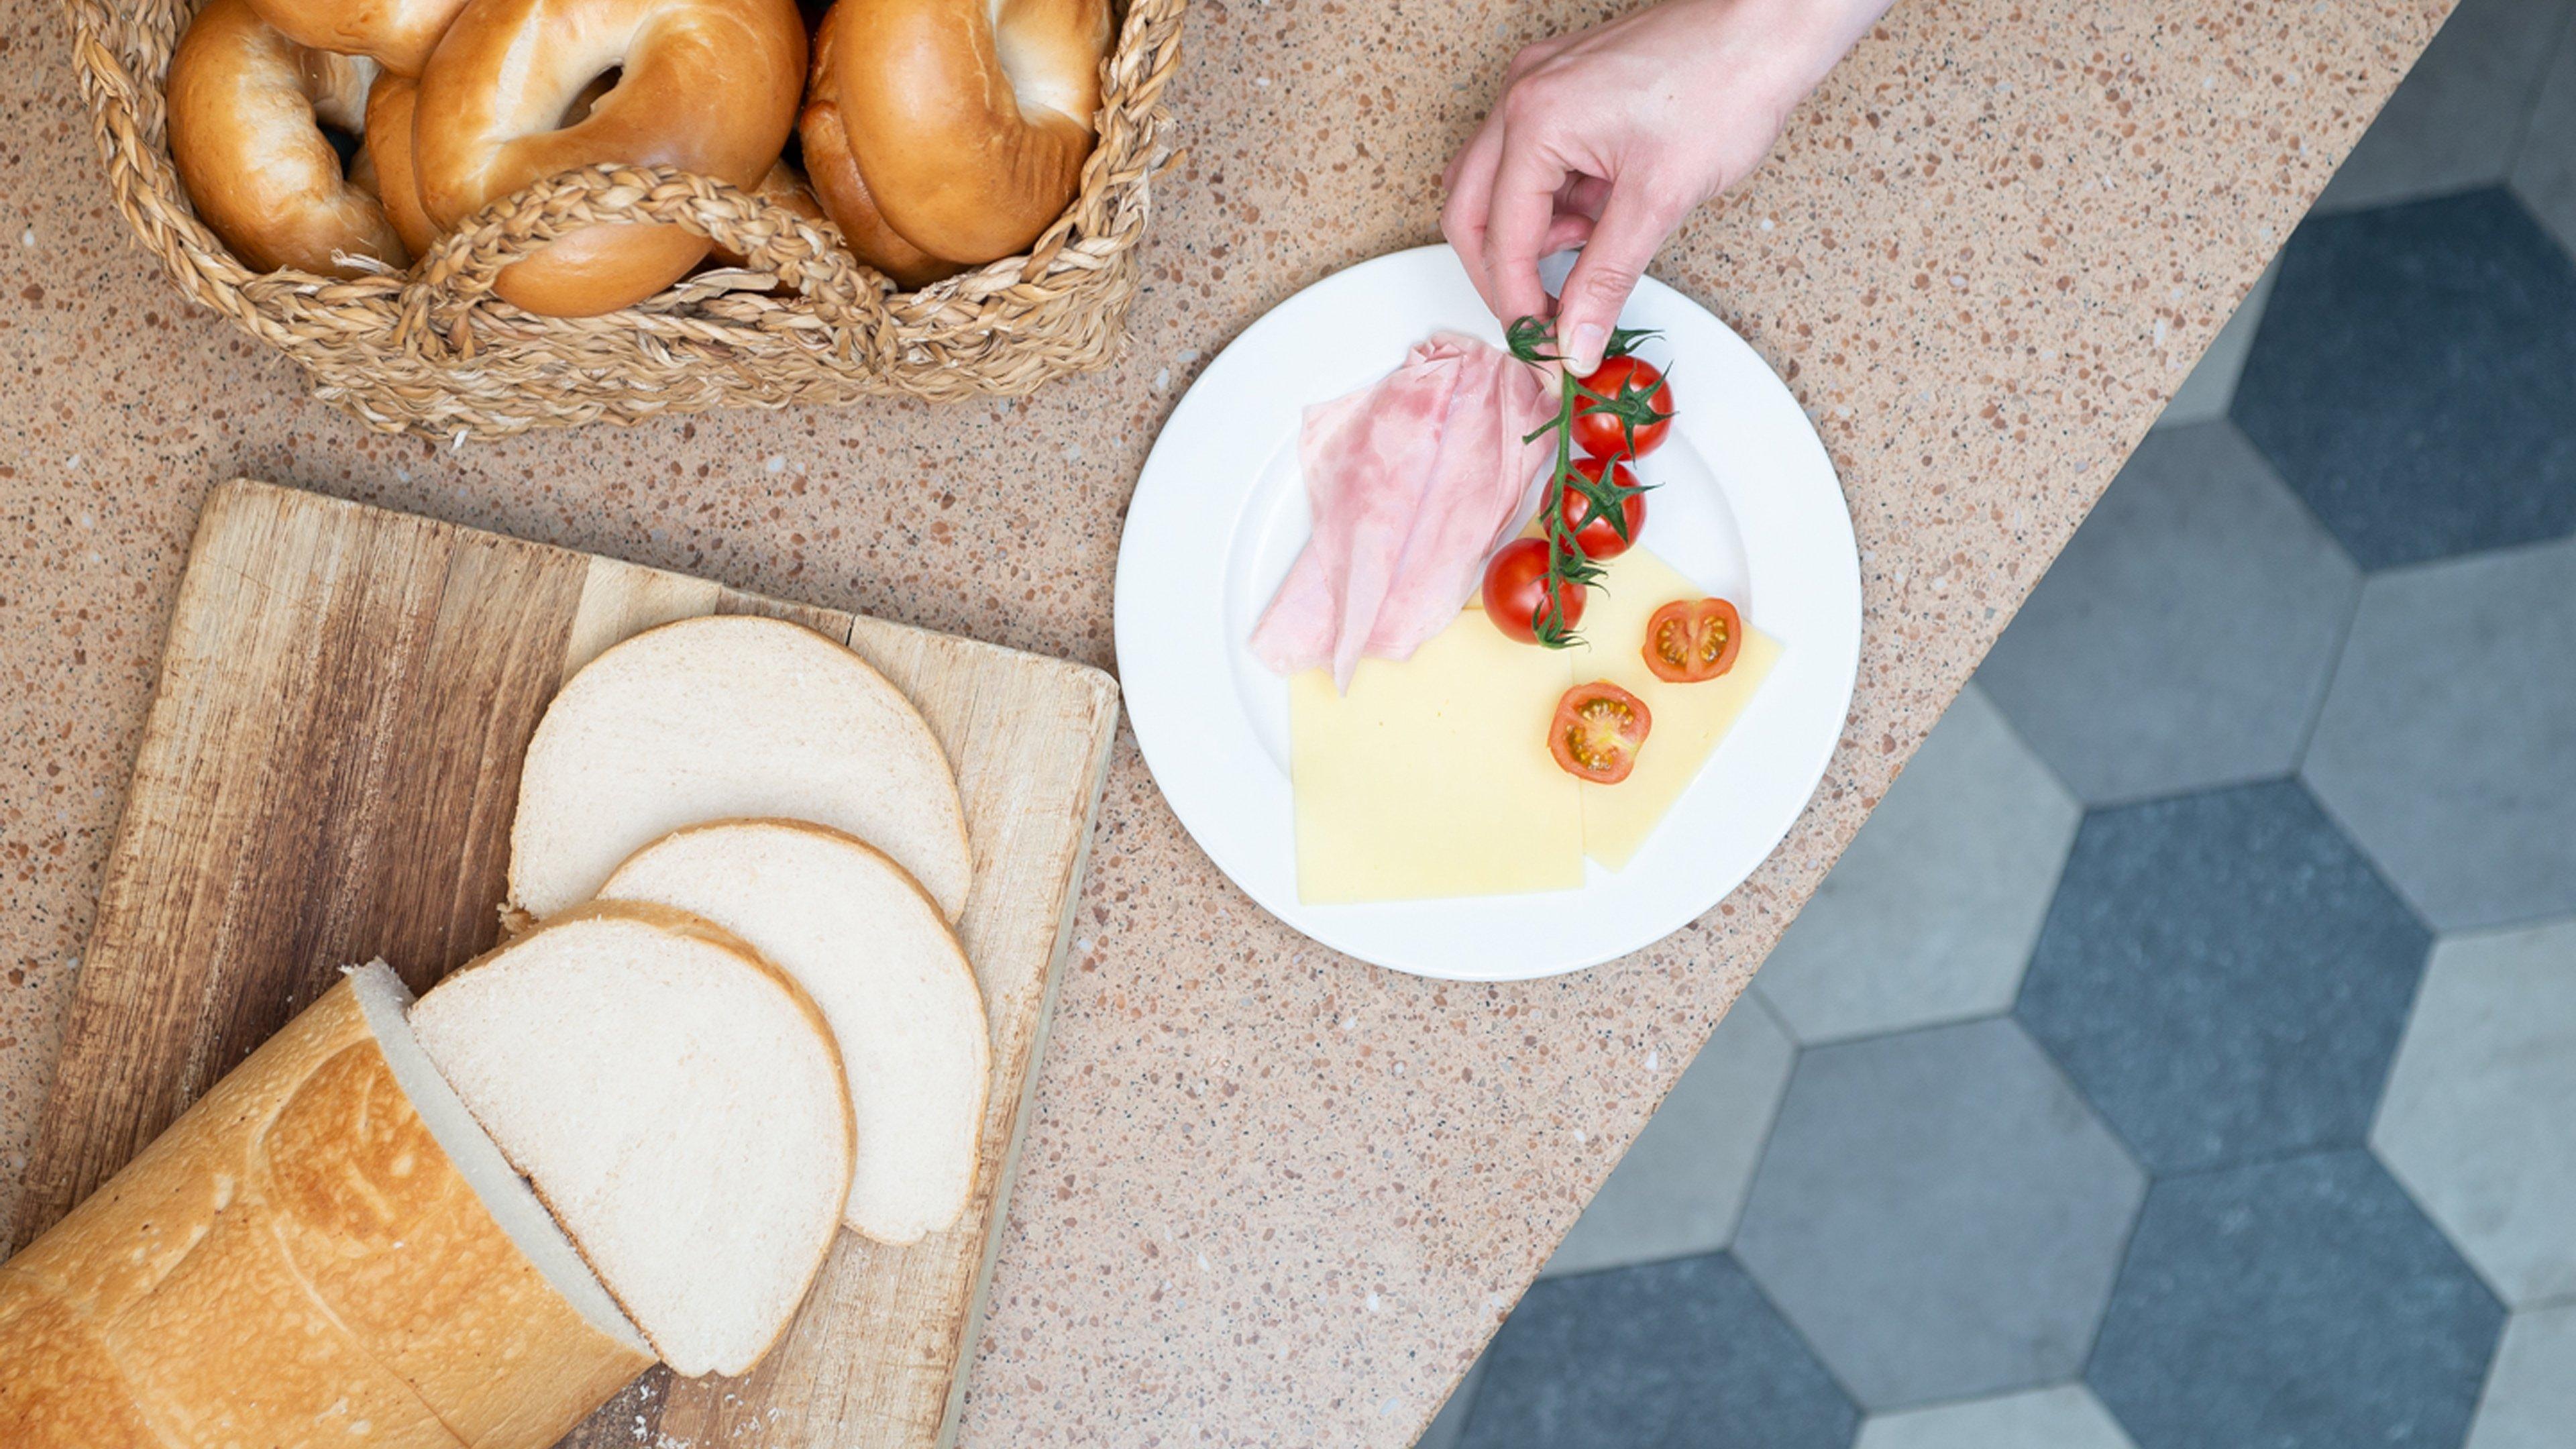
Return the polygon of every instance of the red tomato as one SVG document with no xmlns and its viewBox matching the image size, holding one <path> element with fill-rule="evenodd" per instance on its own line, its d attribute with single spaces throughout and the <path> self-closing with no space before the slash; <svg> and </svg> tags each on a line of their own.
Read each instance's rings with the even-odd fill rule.
<svg viewBox="0 0 2576 1449">
<path fill-rule="evenodd" d="M 1544 609 L 1549 545 L 1544 539 L 1520 538 L 1506 544 L 1491 558 L 1485 573 L 1482 594 L 1483 608 L 1496 627 L 1507 636 L 1524 643 L 1538 643 L 1536 626 Z M 1571 631 L 1580 621 L 1587 591 L 1576 584 L 1560 583 L 1557 591 L 1564 629 Z"/>
<path fill-rule="evenodd" d="M 1574 534 L 1576 544 L 1589 559 L 1604 560 L 1623 554 L 1636 541 L 1644 521 L 1646 508 L 1643 492 L 1629 493 L 1622 501 L 1625 537 L 1608 516 L 1594 516 L 1592 499 L 1569 487 L 1560 494 L 1559 507 L 1564 526 Z M 1573 466 L 1594 482 L 1600 482 L 1605 469 L 1610 470 L 1611 485 L 1622 490 L 1636 487 L 1634 475 L 1626 465 L 1589 457 L 1576 460 Z"/>
<path fill-rule="evenodd" d="M 1660 370 L 1635 356 L 1608 358 L 1600 368 L 1580 381 L 1583 388 L 1609 401 L 1605 404 L 1579 396 L 1571 424 L 1574 444 L 1594 458 L 1631 458 L 1647 456 L 1663 443 L 1674 409 L 1671 392 Z"/>
<path fill-rule="evenodd" d="M 1638 752 L 1650 733 L 1652 722 L 1648 707 L 1634 695 L 1605 680 L 1575 686 L 1561 697 L 1551 724 L 1550 751 L 1558 766 L 1579 779 L 1605 785 L 1623 781 L 1632 772 Z"/>
<path fill-rule="evenodd" d="M 1668 602 L 1650 617 L 1641 654 L 1654 675 L 1669 682 L 1700 682 L 1721 677 L 1731 669 L 1740 651 L 1743 631 L 1738 610 L 1725 599 L 1706 598 Z"/>
</svg>

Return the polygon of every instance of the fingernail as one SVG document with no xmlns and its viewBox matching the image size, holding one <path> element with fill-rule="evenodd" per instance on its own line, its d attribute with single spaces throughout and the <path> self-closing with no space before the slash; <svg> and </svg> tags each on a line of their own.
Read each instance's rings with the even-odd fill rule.
<svg viewBox="0 0 2576 1449">
<path fill-rule="evenodd" d="M 1606 344 L 1606 329 L 1598 323 L 1585 323 L 1576 327 L 1571 337 L 1570 360 L 1580 371 L 1589 372 L 1600 366 L 1600 355 Z"/>
</svg>

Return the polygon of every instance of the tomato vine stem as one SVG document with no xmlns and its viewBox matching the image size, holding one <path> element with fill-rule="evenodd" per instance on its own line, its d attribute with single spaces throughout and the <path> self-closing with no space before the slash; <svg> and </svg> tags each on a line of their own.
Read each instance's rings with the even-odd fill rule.
<svg viewBox="0 0 2576 1449">
<path fill-rule="evenodd" d="M 1535 366 L 1554 365 L 1560 386 L 1557 417 L 1524 437 L 1525 443 L 1554 432 L 1554 469 L 1541 493 L 1540 519 L 1548 549 L 1548 565 L 1540 602 L 1533 610 L 1530 629 L 1538 644 L 1558 650 L 1582 642 L 1566 620 L 1565 595 L 1598 584 L 1606 570 L 1584 553 L 1575 538 L 1579 528 L 1596 518 L 1605 519 L 1626 540 L 1625 500 L 1644 491 L 1642 486 L 1617 484 L 1617 468 L 1605 465 L 1598 480 L 1587 476 L 1576 466 L 1572 423 L 1586 402 L 1620 420 L 1628 458 L 1633 458 L 1636 428 L 1668 418 L 1651 407 L 1652 392 L 1623 384 L 1617 396 L 1607 397 L 1583 385 L 1556 351 L 1552 323 L 1526 315 L 1507 328 L 1507 345 L 1514 358 Z M 1650 329 L 1615 328 L 1604 348 L 1604 361 L 1629 354 L 1642 341 L 1657 334 Z M 1586 499 L 1582 524 L 1569 524 L 1564 506 L 1569 491 Z"/>
</svg>

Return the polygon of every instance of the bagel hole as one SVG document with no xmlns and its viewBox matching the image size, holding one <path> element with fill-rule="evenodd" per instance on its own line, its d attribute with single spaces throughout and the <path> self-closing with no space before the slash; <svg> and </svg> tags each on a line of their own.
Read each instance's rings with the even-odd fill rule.
<svg viewBox="0 0 2576 1449">
<path fill-rule="evenodd" d="M 318 121 L 320 132 L 332 148 L 338 162 L 344 180 L 350 176 L 352 168 L 363 151 L 363 140 L 360 135 L 327 121 Z"/>
<path fill-rule="evenodd" d="M 622 80 L 622 67 L 612 66 L 593 77 L 576 92 L 557 124 L 557 129 L 569 128 L 586 120 L 596 106 Z"/>
</svg>

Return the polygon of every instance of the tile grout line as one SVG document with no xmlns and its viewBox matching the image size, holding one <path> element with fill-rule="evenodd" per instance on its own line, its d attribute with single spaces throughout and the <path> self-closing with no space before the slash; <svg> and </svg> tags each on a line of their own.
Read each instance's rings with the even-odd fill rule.
<svg viewBox="0 0 2576 1449">
<path fill-rule="evenodd" d="M 2576 7 L 2571 7 L 2557 38 L 2547 47 L 2547 54 L 2536 70 L 2537 79 L 2525 101 L 2513 141 L 2506 153 L 2503 178 L 2500 184 L 2510 192 L 2513 188 L 2513 179 L 2532 140 L 2542 101 L 2546 95 L 2560 56 L 2576 43 Z M 2554 232 L 2554 228 L 2544 226 L 2544 230 Z"/>
</svg>

